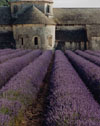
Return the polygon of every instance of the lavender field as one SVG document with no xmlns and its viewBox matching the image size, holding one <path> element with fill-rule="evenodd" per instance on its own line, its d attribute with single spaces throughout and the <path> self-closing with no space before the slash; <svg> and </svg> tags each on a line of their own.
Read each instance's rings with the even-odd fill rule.
<svg viewBox="0 0 100 126">
<path fill-rule="evenodd" d="M 100 51 L 92 51 L 88 50 L 84 51 L 77 50 L 74 52 L 67 50 L 64 52 L 58 50 L 54 52 L 50 51 L 34 50 L 24 50 L 18 49 L 14 50 L 10 49 L 0 50 L 0 126 L 100 126 Z"/>
</svg>

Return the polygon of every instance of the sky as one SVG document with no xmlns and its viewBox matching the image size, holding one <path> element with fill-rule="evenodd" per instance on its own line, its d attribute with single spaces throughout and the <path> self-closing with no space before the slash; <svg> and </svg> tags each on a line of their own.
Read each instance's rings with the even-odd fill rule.
<svg viewBox="0 0 100 126">
<path fill-rule="evenodd" d="M 65 8 L 63 7 L 70 8 L 78 8 L 76 7 L 81 8 L 79 7 L 85 8 L 89 8 L 87 7 L 92 8 L 98 8 L 99 7 L 100 9 L 100 0 L 53 0 L 54 2 L 54 7 L 61 7 Z"/>
</svg>

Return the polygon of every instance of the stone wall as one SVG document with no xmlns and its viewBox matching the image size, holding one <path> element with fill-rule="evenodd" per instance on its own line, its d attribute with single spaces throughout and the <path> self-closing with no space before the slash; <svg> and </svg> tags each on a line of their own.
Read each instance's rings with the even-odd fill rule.
<svg viewBox="0 0 100 126">
<path fill-rule="evenodd" d="M 14 37 L 16 41 L 16 46 L 17 48 L 32 49 L 40 48 L 43 49 L 53 49 L 55 44 L 55 25 L 33 25 L 27 24 L 29 25 L 14 25 L 13 28 L 14 33 Z M 38 45 L 35 45 L 34 42 L 34 38 L 37 37 L 38 39 Z"/>
<path fill-rule="evenodd" d="M 91 42 L 92 48 L 90 49 L 95 50 L 100 50 L 100 37 L 91 37 Z"/>
<path fill-rule="evenodd" d="M 96 50 L 100 50 L 100 25 L 86 25 L 87 33 L 87 35 L 89 43 L 89 49 Z"/>
<path fill-rule="evenodd" d="M 13 31 L 12 30 L 12 26 L 8 25 L 0 25 L 0 33 L 5 32 Z"/>
</svg>

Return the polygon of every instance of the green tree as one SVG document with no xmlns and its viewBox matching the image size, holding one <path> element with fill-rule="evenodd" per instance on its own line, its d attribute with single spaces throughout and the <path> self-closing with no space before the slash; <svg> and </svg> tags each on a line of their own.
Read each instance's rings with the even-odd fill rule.
<svg viewBox="0 0 100 126">
<path fill-rule="evenodd" d="M 8 2 L 10 2 L 10 0 L 0 0 L 0 6 L 8 6 Z"/>
</svg>

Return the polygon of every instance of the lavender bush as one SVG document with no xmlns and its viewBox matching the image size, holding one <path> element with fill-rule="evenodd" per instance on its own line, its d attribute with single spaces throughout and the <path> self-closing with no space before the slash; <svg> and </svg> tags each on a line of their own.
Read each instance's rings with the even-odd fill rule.
<svg viewBox="0 0 100 126">
<path fill-rule="evenodd" d="M 33 51 L 23 56 L 15 58 L 11 60 L 9 60 L 6 62 L 2 64 L 0 64 L 0 87 L 2 87 L 13 75 L 14 77 L 14 74 L 18 73 L 20 70 L 26 66 L 35 59 L 41 54 L 41 51 L 39 50 L 35 51 Z"/>
<path fill-rule="evenodd" d="M 24 112 L 27 106 L 33 103 L 34 100 L 36 100 L 37 94 L 39 92 L 41 85 L 42 87 L 42 82 L 44 78 L 47 71 L 47 69 L 51 60 L 52 54 L 52 52 L 50 51 L 46 51 L 38 58 L 33 62 L 31 63 L 20 72 L 12 78 L 11 79 L 0 91 L 0 98 L 1 96 L 0 105 L 0 113 L 5 115 L 5 116 L 0 115 L 0 118 L 3 118 L 3 122 L 6 118 L 6 115 L 10 116 L 10 118 L 14 118 L 11 120 L 9 120 L 9 122 L 15 124 L 14 120 L 13 119 L 17 119 L 19 118 L 21 123 L 21 119 L 19 115 L 22 114 L 20 115 L 24 114 Z M 3 111 L 1 111 L 2 109 L 3 107 Z M 4 126 L 2 125 L 0 125 L 0 126 Z"/>
<path fill-rule="evenodd" d="M 89 54 L 79 50 L 76 50 L 78 51 L 74 51 L 79 55 L 92 62 L 100 66 L 100 58 L 96 57 L 97 56 L 89 55 Z"/>
<path fill-rule="evenodd" d="M 76 69 L 80 75 L 86 83 L 87 85 L 96 96 L 96 97 L 100 98 L 100 67 L 85 59 L 80 56 L 77 55 L 71 51 L 66 51 L 66 54 Z"/>
<path fill-rule="evenodd" d="M 8 60 L 11 60 L 13 58 L 19 57 L 23 55 L 25 55 L 25 54 L 30 52 L 30 50 L 18 50 L 14 52 L 14 53 L 6 55 L 0 57 L 0 63 L 2 63 Z"/>
<path fill-rule="evenodd" d="M 47 98 L 47 111 L 45 116 L 45 120 L 43 126 L 99 126 L 100 124 L 100 106 L 96 103 L 91 94 L 88 90 L 85 85 L 80 78 L 73 68 L 68 60 L 61 51 L 56 51 L 55 53 L 55 57 L 54 66 L 52 72 L 51 80 L 49 90 L 49 94 Z"/>
<path fill-rule="evenodd" d="M 100 57 L 100 53 L 89 50 L 86 50 L 85 52 L 90 54 L 96 56 Z"/>
<path fill-rule="evenodd" d="M 10 120 L 11 120 L 10 116 L 5 114 L 0 114 L 0 126 L 10 126 L 8 125 L 12 126 L 10 124 Z"/>
<path fill-rule="evenodd" d="M 94 52 L 100 53 L 100 50 L 98 50 Z"/>
<path fill-rule="evenodd" d="M 0 57 L 4 55 L 6 55 L 16 52 L 16 50 L 6 50 L 1 52 L 0 53 Z"/>
<path fill-rule="evenodd" d="M 0 52 L 3 52 L 9 50 L 13 50 L 11 49 L 0 49 Z"/>
</svg>

